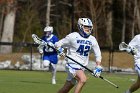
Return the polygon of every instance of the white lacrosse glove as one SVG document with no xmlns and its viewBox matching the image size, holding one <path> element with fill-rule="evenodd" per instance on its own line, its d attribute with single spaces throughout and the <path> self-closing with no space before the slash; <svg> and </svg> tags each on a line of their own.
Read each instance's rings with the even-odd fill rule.
<svg viewBox="0 0 140 93">
<path fill-rule="evenodd" d="M 93 71 L 93 75 L 98 78 L 99 78 L 103 69 L 102 66 L 98 65 L 97 65 Z"/>
<path fill-rule="evenodd" d="M 133 47 L 131 51 L 133 52 L 131 53 L 135 55 L 136 54 L 138 50 L 137 49 Z"/>
<path fill-rule="evenodd" d="M 64 48 L 60 47 L 56 49 L 58 50 L 57 51 L 60 56 L 65 56 L 63 55 L 64 53 Z"/>
<path fill-rule="evenodd" d="M 47 45 L 45 45 L 45 51 L 48 52 L 53 52 L 54 51 L 53 47 L 54 49 L 54 44 L 51 42 L 47 42 Z"/>
<path fill-rule="evenodd" d="M 43 45 L 39 45 L 37 48 L 40 54 L 43 54 L 43 48 L 44 46 Z"/>
<path fill-rule="evenodd" d="M 55 47 L 53 43 L 51 42 L 47 42 L 47 47 L 53 47 L 54 48 Z"/>
<path fill-rule="evenodd" d="M 126 52 L 131 53 L 129 54 L 135 55 L 137 53 L 137 49 L 134 47 L 129 47 L 131 46 L 127 47 Z"/>
</svg>

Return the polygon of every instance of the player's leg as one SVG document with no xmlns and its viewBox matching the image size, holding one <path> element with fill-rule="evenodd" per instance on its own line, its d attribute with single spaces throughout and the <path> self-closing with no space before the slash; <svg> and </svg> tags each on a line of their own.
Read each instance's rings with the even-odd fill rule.
<svg viewBox="0 0 140 93">
<path fill-rule="evenodd" d="M 52 74 L 52 84 L 56 84 L 56 64 L 51 63 L 49 60 L 44 60 L 43 64 L 45 69 L 51 70 Z"/>
<path fill-rule="evenodd" d="M 77 81 L 78 81 L 76 86 L 75 89 L 74 93 L 80 93 L 82 89 L 85 84 L 87 79 L 85 74 L 83 70 L 77 70 L 76 73 L 76 77 Z"/>
<path fill-rule="evenodd" d="M 43 67 L 45 70 L 49 70 L 50 62 L 50 60 L 48 56 L 44 56 L 44 54 L 42 58 L 43 60 Z"/>
<path fill-rule="evenodd" d="M 64 86 L 59 90 L 58 93 L 68 93 L 74 86 L 76 84 L 76 87 L 74 91 L 74 93 L 80 93 L 81 90 L 82 90 L 82 88 L 84 85 L 86 81 L 86 77 L 84 73 L 82 70 L 78 70 L 78 71 L 76 71 L 76 79 L 71 77 L 70 75 L 71 73 L 68 73 L 68 78 L 67 78 L 67 81 L 65 82 Z M 78 80 L 78 82 L 77 81 Z M 77 80 L 76 79 L 77 79 Z M 70 81 L 69 80 L 70 80 Z M 77 83 L 77 84 L 76 83 Z"/>
<path fill-rule="evenodd" d="M 57 55 L 53 55 L 49 56 L 49 58 L 51 63 L 51 67 L 52 77 L 52 84 L 56 84 L 56 76 L 57 68 L 57 64 L 58 60 Z"/>
<path fill-rule="evenodd" d="M 71 81 L 67 81 L 67 79 L 64 85 L 58 92 L 59 93 L 69 93 L 69 92 L 74 86 L 74 85 Z"/>
<path fill-rule="evenodd" d="M 135 91 L 140 88 L 140 77 L 138 75 L 138 78 L 136 82 L 131 86 L 129 90 L 130 92 L 131 93 Z"/>
<path fill-rule="evenodd" d="M 140 63 L 137 62 L 135 65 L 135 69 L 138 74 L 138 77 L 136 82 L 131 86 L 129 90 L 132 92 L 133 92 L 140 88 Z M 140 62 L 140 61 L 139 60 L 139 62 Z"/>
<path fill-rule="evenodd" d="M 49 60 L 43 60 L 43 67 L 45 70 L 49 70 L 50 62 Z"/>
<path fill-rule="evenodd" d="M 138 76 L 137 81 L 124 93 L 131 93 L 135 91 L 140 88 L 140 64 L 135 64 L 135 69 L 138 74 Z"/>
<path fill-rule="evenodd" d="M 76 73 L 74 69 L 70 68 L 67 64 L 66 66 L 66 71 L 68 75 L 65 83 L 62 88 L 57 92 L 60 93 L 69 93 L 70 90 L 74 87 L 77 82 L 76 78 L 75 77 L 75 73 Z"/>
<path fill-rule="evenodd" d="M 52 84 L 56 84 L 56 77 L 57 67 L 56 69 L 57 65 L 58 64 L 55 64 L 51 63 L 52 76 Z"/>
<path fill-rule="evenodd" d="M 83 70 L 82 70 L 82 67 L 80 65 L 77 64 L 74 64 L 74 63 L 69 63 L 66 66 L 68 68 L 68 71 L 67 72 L 69 73 L 69 76 L 71 76 L 72 78 L 76 78 L 76 81 L 78 81 L 76 82 L 77 83 L 75 88 L 74 93 L 80 93 L 82 89 L 82 88 L 85 84 L 87 79 L 86 76 Z M 67 70 L 67 69 L 66 69 Z M 69 71 L 69 72 L 68 72 Z"/>
<path fill-rule="evenodd" d="M 131 89 L 129 89 L 124 93 L 131 93 L 135 91 L 139 88 L 140 88 L 140 78 L 139 76 L 136 82 L 136 83 L 133 84 L 130 88 Z"/>
</svg>

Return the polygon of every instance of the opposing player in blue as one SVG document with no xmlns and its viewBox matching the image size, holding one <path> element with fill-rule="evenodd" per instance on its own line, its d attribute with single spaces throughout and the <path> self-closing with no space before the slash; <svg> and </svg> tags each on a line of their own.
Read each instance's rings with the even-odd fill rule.
<svg viewBox="0 0 140 93">
<path fill-rule="evenodd" d="M 101 73 L 102 69 L 101 62 L 101 52 L 99 46 L 95 37 L 91 35 L 93 30 L 93 26 L 92 21 L 88 18 L 79 18 L 78 22 L 78 26 L 79 32 L 75 32 L 71 33 L 64 38 L 55 43 L 55 46 L 59 51 L 61 54 L 62 47 L 67 48 L 67 56 L 71 57 L 72 58 L 84 66 L 88 66 L 87 65 L 89 61 L 89 54 L 92 52 L 94 52 L 96 61 L 96 66 L 93 72 L 96 77 L 99 77 Z M 66 81 L 64 85 L 58 92 L 59 93 L 69 93 L 69 92 L 75 85 L 74 93 L 80 93 L 87 80 L 87 78 L 84 72 L 85 69 L 78 64 L 71 60 L 67 58 L 66 61 L 66 71 L 68 75 Z"/>
<path fill-rule="evenodd" d="M 42 55 L 43 63 L 43 67 L 46 68 L 51 68 L 52 72 L 52 84 L 56 84 L 56 65 L 58 61 L 58 58 L 56 50 L 55 50 L 50 47 L 40 45 L 38 48 L 39 51 Z M 54 44 L 58 41 L 58 37 L 51 33 L 53 33 L 53 27 L 51 26 L 46 26 L 44 29 L 44 35 L 41 39 L 45 41 L 50 44 Z"/>
</svg>

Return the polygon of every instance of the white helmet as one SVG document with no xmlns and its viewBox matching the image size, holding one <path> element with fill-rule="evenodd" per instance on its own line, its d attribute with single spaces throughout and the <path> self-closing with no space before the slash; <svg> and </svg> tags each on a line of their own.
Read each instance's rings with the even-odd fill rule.
<svg viewBox="0 0 140 93">
<path fill-rule="evenodd" d="M 78 23 L 78 27 L 81 35 L 86 38 L 90 36 L 92 32 L 93 26 L 92 21 L 88 18 L 79 18 Z M 88 31 L 84 29 L 86 28 L 83 27 L 87 27 L 88 29 Z"/>
<path fill-rule="evenodd" d="M 47 34 L 45 35 L 49 37 L 53 32 L 53 27 L 51 26 L 46 26 L 44 29 L 44 33 Z"/>
</svg>

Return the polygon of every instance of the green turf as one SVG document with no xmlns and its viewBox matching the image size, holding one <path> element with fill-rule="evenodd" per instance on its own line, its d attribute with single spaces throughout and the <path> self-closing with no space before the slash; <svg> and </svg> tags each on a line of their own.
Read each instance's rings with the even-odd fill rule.
<svg viewBox="0 0 140 93">
<path fill-rule="evenodd" d="M 63 83 L 65 82 L 66 74 L 67 73 L 57 72 L 57 83 L 56 85 L 52 85 L 51 82 L 51 73 L 47 72 L 39 71 L 23 71 L 5 70 L 0 70 L 0 93 L 57 93 L 58 89 L 62 87 Z M 136 79 L 136 75 L 132 75 L 114 74 L 110 74 L 104 73 L 102 76 L 113 82 L 119 86 L 119 89 L 115 88 L 109 84 L 104 81 L 100 79 L 95 78 L 88 74 L 87 73 L 88 80 L 82 91 L 82 93 L 124 93 L 125 90 L 133 83 L 135 82 L 130 79 Z M 140 90 L 138 90 L 138 91 L 134 93 L 140 93 Z M 72 89 L 70 93 L 73 93 L 73 89 Z"/>
</svg>

